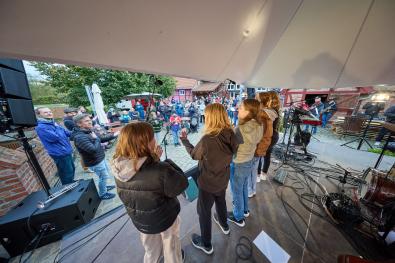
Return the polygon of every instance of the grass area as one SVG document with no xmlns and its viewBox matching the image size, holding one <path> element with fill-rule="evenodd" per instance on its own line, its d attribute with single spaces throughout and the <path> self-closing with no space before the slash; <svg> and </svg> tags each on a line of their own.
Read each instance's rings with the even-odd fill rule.
<svg viewBox="0 0 395 263">
<path fill-rule="evenodd" d="M 380 154 L 382 150 L 383 149 L 377 148 L 372 148 L 374 149 L 370 149 L 367 151 Z M 384 153 L 384 155 L 389 156 L 395 157 L 395 153 L 388 150 L 387 149 Z"/>
</svg>

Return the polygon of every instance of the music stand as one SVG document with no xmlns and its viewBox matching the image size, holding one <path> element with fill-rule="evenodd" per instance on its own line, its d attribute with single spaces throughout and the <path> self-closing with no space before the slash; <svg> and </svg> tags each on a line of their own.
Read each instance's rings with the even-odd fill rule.
<svg viewBox="0 0 395 263">
<path fill-rule="evenodd" d="M 387 148 L 392 136 L 395 135 L 394 133 L 395 131 L 395 124 L 386 122 L 386 123 L 383 124 L 383 127 L 390 131 L 390 134 L 389 134 L 385 143 L 384 147 L 383 147 L 379 157 L 377 160 L 376 164 L 375 164 L 374 168 L 377 169 L 381 162 L 382 161 L 385 150 L 387 150 Z"/>
<path fill-rule="evenodd" d="M 370 149 L 372 149 L 373 148 L 369 141 L 366 138 L 367 131 L 369 130 L 371 122 L 373 119 L 374 114 L 370 114 L 372 115 L 369 115 L 369 118 L 362 134 L 362 137 L 361 135 L 357 138 L 347 142 L 343 144 L 340 145 L 342 146 L 346 146 L 350 148 L 352 148 L 352 147 L 348 145 L 357 141 L 359 141 L 357 148 L 357 150 L 360 150 L 364 142 L 369 145 Z"/>
</svg>

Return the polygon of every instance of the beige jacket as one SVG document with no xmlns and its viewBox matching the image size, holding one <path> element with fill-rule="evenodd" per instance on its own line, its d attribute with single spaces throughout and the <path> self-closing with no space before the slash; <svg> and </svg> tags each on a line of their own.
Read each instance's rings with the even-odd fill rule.
<svg viewBox="0 0 395 263">
<path fill-rule="evenodd" d="M 242 137 L 243 141 L 239 146 L 238 150 L 235 156 L 234 163 L 243 163 L 249 161 L 253 159 L 256 148 L 263 135 L 263 126 L 253 119 L 244 124 L 240 125 L 236 128 L 236 133 L 240 133 Z"/>
</svg>

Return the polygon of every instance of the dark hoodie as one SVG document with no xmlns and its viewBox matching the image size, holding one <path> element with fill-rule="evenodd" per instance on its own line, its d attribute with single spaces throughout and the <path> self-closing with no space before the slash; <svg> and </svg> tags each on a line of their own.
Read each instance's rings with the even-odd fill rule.
<svg viewBox="0 0 395 263">
<path fill-rule="evenodd" d="M 198 178 L 198 184 L 199 188 L 207 192 L 216 193 L 226 189 L 229 181 L 230 171 L 230 164 L 232 160 L 232 157 L 237 151 L 239 141 L 234 132 L 230 129 L 225 129 L 216 136 L 214 135 L 204 135 L 195 147 L 186 139 L 181 139 L 183 144 L 186 148 L 187 151 L 193 159 L 199 161 L 199 170 L 200 174 Z"/>
</svg>

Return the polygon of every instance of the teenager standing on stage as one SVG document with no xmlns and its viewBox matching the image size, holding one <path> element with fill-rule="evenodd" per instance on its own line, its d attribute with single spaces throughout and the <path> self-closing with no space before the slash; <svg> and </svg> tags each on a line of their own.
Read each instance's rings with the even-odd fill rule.
<svg viewBox="0 0 395 263">
<path fill-rule="evenodd" d="M 232 174 L 230 179 L 231 183 L 233 198 L 233 212 L 228 212 L 228 219 L 232 222 L 241 227 L 245 226 L 245 222 L 244 218 L 249 216 L 248 201 L 248 179 L 252 173 L 252 163 L 256 146 L 261 139 L 263 134 L 263 128 L 261 120 L 258 118 L 259 108 L 259 102 L 254 99 L 246 99 L 241 104 L 239 108 L 239 125 L 236 129 L 236 134 L 241 134 L 243 142 L 240 144 L 234 159 L 234 173 Z"/>
<path fill-rule="evenodd" d="M 279 136 L 278 130 L 279 122 L 280 101 L 278 96 L 276 92 L 270 92 L 260 93 L 255 96 L 260 101 L 261 113 L 263 113 L 270 118 L 264 118 L 264 128 L 265 126 L 264 134 L 261 140 L 257 146 L 255 153 L 254 162 L 254 170 L 257 174 L 257 183 L 261 180 L 266 180 L 268 171 L 270 164 L 270 159 L 273 146 L 278 142 Z M 261 170 L 262 164 L 263 162 L 263 167 Z"/>
<path fill-rule="evenodd" d="M 188 141 L 186 131 L 182 130 L 181 140 L 187 151 L 193 159 L 199 161 L 199 176 L 197 181 L 199 190 L 197 205 L 197 210 L 199 217 L 201 235 L 196 234 L 192 234 L 192 243 L 196 248 L 200 249 L 207 254 L 212 254 L 214 250 L 211 241 L 211 209 L 214 203 L 216 207 L 216 214 L 214 214 L 214 220 L 219 226 L 224 234 L 229 234 L 229 227 L 227 221 L 227 210 L 225 198 L 226 189 L 229 181 L 230 169 L 230 164 L 234 153 L 236 153 L 238 141 L 231 127 L 230 122 L 225 109 L 223 105 L 216 103 L 205 106 L 205 128 L 204 135 L 195 147 Z"/>
<path fill-rule="evenodd" d="M 165 262 L 172 262 L 179 263 L 183 261 L 184 254 L 181 249 L 180 234 L 180 219 L 178 215 L 180 211 L 180 206 L 177 196 L 183 192 L 188 186 L 187 179 L 181 169 L 169 159 L 163 162 L 159 161 L 163 150 L 157 145 L 154 136 L 154 130 L 150 124 L 143 122 L 137 122 L 126 125 L 121 131 L 115 153 L 112 162 L 112 166 L 115 176 L 118 194 L 134 224 L 137 229 L 141 232 L 140 237 L 145 250 L 144 263 L 154 262 L 158 262 L 163 253 Z"/>
</svg>

